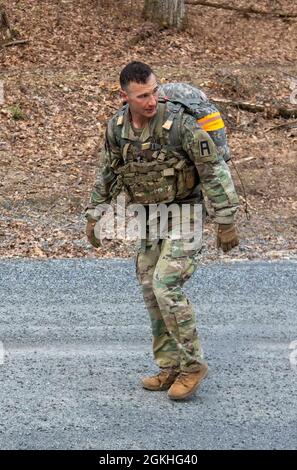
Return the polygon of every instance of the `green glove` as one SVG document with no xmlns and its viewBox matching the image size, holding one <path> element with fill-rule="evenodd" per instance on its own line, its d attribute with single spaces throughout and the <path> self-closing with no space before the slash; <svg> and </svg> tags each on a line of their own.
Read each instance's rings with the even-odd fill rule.
<svg viewBox="0 0 297 470">
<path fill-rule="evenodd" d="M 236 228 L 234 224 L 220 224 L 218 225 L 217 236 L 217 248 L 222 248 L 223 251 L 226 252 L 230 250 L 239 244 L 239 240 L 238 235 Z"/>
</svg>

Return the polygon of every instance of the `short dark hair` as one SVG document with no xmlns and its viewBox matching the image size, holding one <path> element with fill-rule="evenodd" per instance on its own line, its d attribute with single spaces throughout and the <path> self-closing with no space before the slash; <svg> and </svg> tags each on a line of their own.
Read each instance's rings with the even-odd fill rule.
<svg viewBox="0 0 297 470">
<path fill-rule="evenodd" d="M 122 89 L 126 89 L 130 82 L 134 82 L 144 84 L 146 83 L 149 77 L 153 72 L 150 66 L 144 63 L 136 61 L 134 61 L 127 64 L 123 69 L 120 74 L 120 84 Z"/>
</svg>

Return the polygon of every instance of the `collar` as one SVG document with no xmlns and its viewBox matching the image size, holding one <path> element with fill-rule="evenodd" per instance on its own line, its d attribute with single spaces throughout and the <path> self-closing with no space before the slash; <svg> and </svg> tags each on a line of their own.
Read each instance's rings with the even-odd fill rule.
<svg viewBox="0 0 297 470">
<path fill-rule="evenodd" d="M 158 103 L 157 112 L 155 116 L 149 120 L 149 121 L 143 129 L 142 133 L 140 137 L 135 135 L 131 123 L 131 117 L 129 107 L 128 105 L 125 111 L 123 118 L 123 125 L 121 134 L 121 138 L 133 141 L 138 141 L 145 142 L 154 136 L 155 130 L 159 123 L 163 121 L 165 107 L 162 103 Z"/>
</svg>

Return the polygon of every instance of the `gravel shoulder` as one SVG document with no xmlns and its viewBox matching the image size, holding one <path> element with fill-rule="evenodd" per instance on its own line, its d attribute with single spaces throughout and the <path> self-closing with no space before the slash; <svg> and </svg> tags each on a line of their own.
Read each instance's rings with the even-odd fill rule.
<svg viewBox="0 0 297 470">
<path fill-rule="evenodd" d="M 196 309 L 203 347 L 210 366 L 210 375 L 203 383 L 198 393 L 186 402 L 177 403 L 167 400 L 166 393 L 149 392 L 139 386 L 141 376 L 156 371 L 152 359 L 149 321 L 135 276 L 133 262 L 127 259 L 73 260 L 1 260 L 0 265 L 0 314 L 1 318 L 0 335 L 5 354 L 1 366 L 1 402 L 0 449 L 143 449 L 296 449 L 297 435 L 295 402 L 297 373 L 293 366 L 294 352 L 289 346 L 297 339 L 296 316 L 297 303 L 296 299 L 297 265 L 296 261 L 217 263 L 200 267 L 185 288 Z"/>
</svg>

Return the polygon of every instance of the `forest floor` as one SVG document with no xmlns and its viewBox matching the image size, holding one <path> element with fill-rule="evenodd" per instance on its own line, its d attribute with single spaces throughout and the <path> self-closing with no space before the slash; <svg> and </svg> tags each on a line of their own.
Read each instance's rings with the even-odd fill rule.
<svg viewBox="0 0 297 470">
<path fill-rule="evenodd" d="M 79 5 L 74 0 L 33 2 L 29 0 L 12 0 L 4 2 L 11 24 L 18 32 L 19 38 L 30 40 L 26 44 L 0 48 L 0 81 L 3 85 L 4 95 L 0 108 L 0 257 L 26 257 L 49 258 L 76 257 L 128 257 L 134 253 L 134 245 L 129 242 L 113 241 L 96 250 L 89 246 L 84 233 L 85 222 L 83 213 L 94 181 L 98 158 L 95 149 L 102 146 L 106 122 L 120 105 L 118 79 L 119 72 L 129 60 L 140 60 L 150 64 L 161 82 L 184 81 L 202 88 L 208 96 L 266 105 L 266 112 L 252 113 L 229 106 L 221 108 L 227 129 L 233 158 L 244 185 L 251 219 L 245 217 L 244 191 L 232 164 L 231 169 L 241 202 L 237 220 L 241 238 L 241 245 L 226 256 L 217 252 L 214 242 L 214 224 L 208 218 L 205 228 L 203 258 L 205 262 L 215 259 L 272 259 L 297 257 L 297 127 L 297 118 L 287 119 L 275 117 L 275 106 L 291 107 L 297 85 L 297 19 L 283 19 L 188 5 L 189 26 L 186 32 L 164 29 L 141 19 L 142 0 L 104 1 L 86 0 Z M 258 8 L 272 8 L 297 14 L 295 0 L 254 2 Z M 244 1 L 234 0 L 233 5 L 245 5 Z"/>
</svg>

